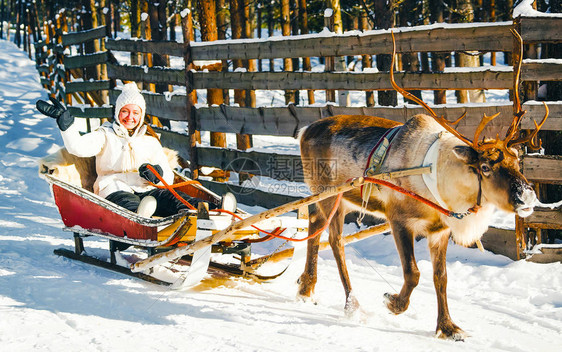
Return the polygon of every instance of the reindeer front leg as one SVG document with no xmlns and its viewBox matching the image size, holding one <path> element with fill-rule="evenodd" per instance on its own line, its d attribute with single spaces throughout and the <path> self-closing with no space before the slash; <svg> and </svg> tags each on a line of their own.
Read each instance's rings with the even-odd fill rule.
<svg viewBox="0 0 562 352">
<path fill-rule="evenodd" d="M 414 288 L 418 285 L 420 274 L 419 270 L 417 266 L 414 254 L 414 235 L 405 225 L 398 221 L 390 221 L 392 232 L 401 261 L 403 270 L 404 283 L 399 294 L 394 294 L 386 293 L 385 298 L 387 307 L 393 314 L 400 314 L 407 310 L 410 296 Z"/>
<path fill-rule="evenodd" d="M 463 341 L 466 336 L 465 332 L 452 322 L 448 307 L 446 290 L 447 286 L 446 255 L 450 230 L 443 234 L 437 234 L 429 238 L 428 241 L 433 267 L 433 278 L 438 304 L 438 314 L 436 332 L 436 336 L 440 338 L 451 339 L 458 341 Z"/>
</svg>

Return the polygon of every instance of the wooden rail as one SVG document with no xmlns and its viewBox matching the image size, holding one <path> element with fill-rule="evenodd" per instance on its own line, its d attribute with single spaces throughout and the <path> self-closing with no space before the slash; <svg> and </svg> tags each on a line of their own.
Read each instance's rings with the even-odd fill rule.
<svg viewBox="0 0 562 352">
<path fill-rule="evenodd" d="M 104 25 L 93 29 L 76 32 L 65 34 L 62 35 L 62 45 L 67 46 L 81 44 L 92 40 L 99 39 L 103 38 L 107 36 L 107 29 Z"/>
<path fill-rule="evenodd" d="M 276 58 L 317 57 L 369 54 L 392 54 L 392 42 L 388 31 L 384 30 L 377 31 L 367 31 L 359 34 L 351 33 L 336 36 L 332 34 L 326 36 L 318 35 L 295 35 L 280 41 L 278 37 L 271 37 L 264 39 L 238 40 L 224 40 L 209 42 L 191 42 L 191 54 L 193 60 L 269 59 Z M 512 51 L 510 28 L 511 22 L 501 22 L 476 26 L 461 24 L 448 24 L 446 28 L 439 24 L 428 26 L 417 27 L 415 31 L 405 28 L 395 30 L 397 52 L 473 51 Z M 185 51 L 184 44 L 175 42 L 153 42 L 142 40 L 120 39 L 107 39 L 106 47 L 111 50 L 150 53 L 156 52 L 173 56 L 183 56 Z"/>
<path fill-rule="evenodd" d="M 290 89 L 301 90 L 311 89 L 358 90 L 392 90 L 388 73 L 312 72 L 188 72 L 194 89 L 216 88 L 221 89 L 282 90 Z M 465 70 L 461 72 L 427 73 L 407 73 L 399 72 L 395 73 L 395 79 L 398 84 L 405 89 L 447 90 L 462 89 L 509 89 L 513 84 L 512 72 L 491 67 L 486 69 Z M 108 64 L 108 74 L 110 78 L 120 78 L 125 80 L 149 83 L 158 82 L 173 85 L 180 85 L 185 84 L 186 79 L 184 70 L 168 68 Z"/>
</svg>

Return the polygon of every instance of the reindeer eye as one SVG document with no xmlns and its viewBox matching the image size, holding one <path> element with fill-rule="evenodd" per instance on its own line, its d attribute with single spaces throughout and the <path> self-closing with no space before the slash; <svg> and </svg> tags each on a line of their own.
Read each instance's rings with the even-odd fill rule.
<svg viewBox="0 0 562 352">
<path fill-rule="evenodd" d="M 490 167 L 486 164 L 482 164 L 481 166 L 481 170 L 483 174 L 487 176 L 491 171 Z"/>
</svg>

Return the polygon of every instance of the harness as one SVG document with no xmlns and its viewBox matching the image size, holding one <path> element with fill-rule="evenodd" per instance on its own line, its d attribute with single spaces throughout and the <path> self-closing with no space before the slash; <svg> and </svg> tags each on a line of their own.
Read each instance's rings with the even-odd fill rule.
<svg viewBox="0 0 562 352">
<path fill-rule="evenodd" d="M 402 126 L 397 126 L 386 131 L 373 147 L 369 155 L 365 169 L 364 174 L 365 177 L 371 177 L 379 174 L 382 165 L 386 157 L 388 151 L 395 136 Z M 357 220 L 360 225 L 365 215 L 365 210 L 368 204 L 368 201 L 373 189 L 374 185 L 373 183 L 368 183 L 360 187 L 362 202 L 361 210 Z"/>
<path fill-rule="evenodd" d="M 368 158 L 367 164 L 365 168 L 364 176 L 372 176 L 378 174 L 380 170 L 382 164 L 393 139 L 402 126 L 398 126 L 393 128 L 386 131 L 383 135 L 377 142 L 371 151 Z"/>
<path fill-rule="evenodd" d="M 441 132 L 436 139 L 432 144 L 426 153 L 423 162 L 422 166 L 429 166 L 431 170 L 431 173 L 422 174 L 423 180 L 426 186 L 429 190 L 432 195 L 437 201 L 440 206 L 444 208 L 448 208 L 440 195 L 437 185 L 437 164 L 439 153 L 439 146 L 441 137 L 443 132 Z M 481 203 L 482 187 L 481 188 L 482 175 L 479 169 L 477 173 L 479 187 L 478 192 L 476 205 L 468 210 L 476 210 L 480 207 Z"/>
<path fill-rule="evenodd" d="M 445 203 L 439 193 L 437 185 L 437 164 L 439 153 L 439 141 L 443 132 L 441 132 L 426 153 L 421 167 L 415 169 L 429 168 L 430 171 L 420 172 L 424 183 L 443 211 L 447 212 L 448 216 L 454 217 L 458 219 L 462 219 L 471 213 L 476 213 L 480 207 L 482 190 L 481 185 L 482 175 L 479 169 L 477 172 L 479 187 L 476 204 L 465 212 L 459 213 L 448 210 Z M 385 159 L 393 139 L 402 126 L 397 126 L 385 132 L 372 149 L 369 155 L 363 176 L 367 178 L 379 176 L 381 167 Z M 361 187 L 362 204 L 360 213 L 357 221 L 360 225 L 365 215 L 365 211 L 371 194 L 374 183 L 368 183 Z"/>
</svg>

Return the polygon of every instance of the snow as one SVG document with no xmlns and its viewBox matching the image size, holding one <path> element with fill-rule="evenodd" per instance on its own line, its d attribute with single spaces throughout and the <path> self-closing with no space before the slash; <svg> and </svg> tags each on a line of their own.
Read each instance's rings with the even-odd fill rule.
<svg viewBox="0 0 562 352">
<path fill-rule="evenodd" d="M 47 184 L 38 177 L 36 161 L 63 145 L 55 121 L 38 113 L 34 106 L 36 99 L 45 99 L 48 94 L 41 88 L 34 64 L 10 42 L 0 41 L 0 144 L 3 151 L 0 156 L 0 337 L 3 351 L 64 351 L 68 350 L 101 351 L 163 351 L 184 349 L 202 351 L 536 351 L 558 351 L 562 342 L 562 274 L 560 264 L 539 264 L 522 261 L 514 262 L 505 257 L 450 244 L 448 256 L 449 307 L 454 321 L 471 336 L 464 342 L 443 341 L 433 337 L 437 310 L 432 278 L 432 268 L 425 239 L 416 243 L 416 254 L 421 275 L 420 283 L 412 295 L 409 310 L 397 317 L 389 313 L 383 303 L 383 293 L 399 291 L 402 281 L 402 271 L 391 236 L 379 235 L 347 246 L 347 262 L 355 294 L 362 305 L 361 313 L 347 319 L 343 313 L 344 296 L 333 256 L 323 251 L 318 262 L 319 276 L 314 303 L 295 300 L 300 267 L 278 279 L 260 284 L 241 279 L 207 280 L 190 290 L 176 291 L 53 255 L 53 250 L 60 247 L 71 249 L 73 244 L 72 234 L 61 230 L 62 224 Z M 106 253 L 107 241 L 97 238 L 87 238 L 86 245 L 90 254 Z M 355 225 L 346 225 L 345 232 L 350 233 L 356 230 Z"/>
<path fill-rule="evenodd" d="M 532 6 L 535 0 L 520 0 L 514 9 L 512 15 L 514 19 L 521 16 L 524 17 L 549 17 L 553 18 L 562 17 L 562 14 L 558 13 L 548 13 L 540 12 L 536 10 Z"/>
</svg>

